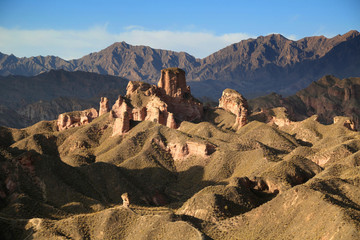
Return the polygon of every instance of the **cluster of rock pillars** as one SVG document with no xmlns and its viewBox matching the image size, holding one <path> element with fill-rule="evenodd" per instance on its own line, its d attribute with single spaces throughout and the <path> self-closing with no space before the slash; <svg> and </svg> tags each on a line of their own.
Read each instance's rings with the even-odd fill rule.
<svg viewBox="0 0 360 240">
<path fill-rule="evenodd" d="M 161 70 L 161 76 L 157 86 L 142 82 L 129 81 L 125 97 L 120 95 L 110 110 L 109 100 L 105 97 L 101 97 L 99 113 L 93 108 L 85 110 L 77 114 L 60 114 L 57 123 L 58 130 L 61 131 L 70 128 L 90 123 L 94 119 L 109 112 L 109 117 L 113 122 L 113 136 L 124 134 L 130 130 L 130 121 L 152 121 L 166 126 L 173 129 L 177 129 L 182 121 L 193 121 L 197 122 L 202 120 L 204 116 L 203 104 L 195 99 L 191 94 L 190 87 L 186 85 L 185 71 L 178 68 L 170 68 Z M 233 127 L 238 128 L 243 126 L 247 123 L 248 113 L 248 107 L 247 100 L 240 94 L 234 90 L 226 89 L 219 100 L 219 107 L 231 112 L 237 117 Z M 144 102 L 135 102 L 131 99 L 142 99 L 148 99 Z"/>
</svg>

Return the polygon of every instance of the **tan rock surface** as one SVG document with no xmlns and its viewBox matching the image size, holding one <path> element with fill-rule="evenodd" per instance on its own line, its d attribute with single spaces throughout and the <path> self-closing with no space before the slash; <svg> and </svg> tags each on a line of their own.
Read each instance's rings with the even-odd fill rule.
<svg viewBox="0 0 360 240">
<path fill-rule="evenodd" d="M 97 117 L 98 117 L 98 113 L 96 109 L 93 108 L 78 112 L 73 112 L 68 114 L 66 113 L 60 114 L 57 120 L 57 127 L 59 131 L 87 124 Z"/>
<path fill-rule="evenodd" d="M 176 122 L 174 118 L 174 114 L 172 113 L 168 113 L 167 122 L 166 121 L 166 126 L 170 128 L 175 129 L 177 128 L 177 126 Z"/>
<path fill-rule="evenodd" d="M 246 124 L 247 122 L 249 113 L 247 101 L 241 94 L 234 90 L 230 89 L 225 89 L 222 94 L 222 96 L 219 100 L 219 107 L 234 114 L 236 116 L 236 120 L 234 126 L 236 128 L 240 128 Z"/>
<path fill-rule="evenodd" d="M 99 115 L 100 116 L 110 111 L 109 104 L 109 102 L 108 98 L 104 97 L 102 97 L 100 102 Z"/>
<path fill-rule="evenodd" d="M 162 69 L 161 71 L 161 75 L 160 79 L 158 83 L 158 87 L 165 90 L 166 95 L 173 97 L 182 97 L 184 93 L 190 93 L 190 89 L 186 84 L 185 71 L 179 68 L 170 68 L 166 69 Z"/>
<path fill-rule="evenodd" d="M 112 136 L 121 135 L 128 132 L 130 129 L 130 120 L 129 115 L 127 111 L 125 111 L 121 113 L 121 115 L 116 118 L 115 119 L 113 127 L 113 132 Z"/>
</svg>

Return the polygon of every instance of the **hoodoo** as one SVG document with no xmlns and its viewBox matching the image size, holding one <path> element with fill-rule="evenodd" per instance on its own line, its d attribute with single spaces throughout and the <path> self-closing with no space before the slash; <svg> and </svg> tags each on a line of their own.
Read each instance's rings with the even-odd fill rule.
<svg viewBox="0 0 360 240">
<path fill-rule="evenodd" d="M 190 93 L 190 88 L 186 84 L 185 71 L 181 69 L 177 68 L 169 68 L 161 70 L 161 76 L 158 85 L 159 88 L 165 90 L 166 95 L 173 97 L 182 97 L 184 93 Z"/>
<path fill-rule="evenodd" d="M 102 97 L 100 102 L 99 115 L 100 116 L 108 112 L 109 112 L 110 108 L 109 110 L 109 102 L 108 98 L 104 97 Z"/>
<path fill-rule="evenodd" d="M 247 123 L 248 115 L 248 111 L 249 113 L 247 101 L 241 94 L 234 90 L 230 89 L 225 89 L 222 94 L 222 96 L 219 100 L 219 107 L 234 114 L 236 116 L 236 120 L 234 125 L 235 126 L 233 127 L 238 129 L 245 125 Z"/>
</svg>

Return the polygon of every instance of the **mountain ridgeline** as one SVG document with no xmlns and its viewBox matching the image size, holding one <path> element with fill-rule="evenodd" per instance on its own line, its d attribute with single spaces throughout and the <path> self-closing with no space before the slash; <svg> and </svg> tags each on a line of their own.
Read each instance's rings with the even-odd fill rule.
<svg viewBox="0 0 360 240">
<path fill-rule="evenodd" d="M 249 97 L 259 96 L 267 93 L 274 92 L 286 95 L 290 95 L 307 86 L 321 77 L 330 74 L 340 78 L 360 76 L 360 33 L 354 30 L 342 35 L 338 35 L 332 38 L 327 38 L 323 36 L 307 37 L 294 42 L 278 34 L 273 34 L 252 39 L 244 40 L 224 48 L 202 59 L 198 59 L 184 52 L 176 52 L 151 48 L 146 46 L 133 46 L 123 42 L 113 44 L 105 49 L 85 56 L 79 59 L 67 61 L 57 57 L 51 56 L 44 57 L 18 58 L 13 55 L 0 54 L 0 75 L 20 75 L 31 76 L 54 69 L 63 69 L 69 71 L 84 71 L 119 76 L 130 80 L 143 81 L 151 83 L 155 83 L 160 77 L 159 71 L 164 68 L 177 67 L 184 69 L 187 74 L 187 79 L 194 95 L 198 97 L 209 96 L 219 98 L 222 90 L 226 88 L 235 89 Z"/>
</svg>

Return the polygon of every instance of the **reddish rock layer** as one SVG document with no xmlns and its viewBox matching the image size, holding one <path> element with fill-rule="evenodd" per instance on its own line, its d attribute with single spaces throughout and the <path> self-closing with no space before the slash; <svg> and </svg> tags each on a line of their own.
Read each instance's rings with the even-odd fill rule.
<svg viewBox="0 0 360 240">
<path fill-rule="evenodd" d="M 152 85 L 140 82 L 128 82 L 126 97 L 131 99 L 137 96 L 142 95 L 146 97 L 155 96 L 159 98 L 162 102 L 166 104 L 166 112 L 170 112 L 174 114 L 174 119 L 181 121 L 201 121 L 203 114 L 203 105 L 191 96 L 190 88 L 186 84 L 185 73 L 182 69 L 176 68 L 171 68 L 167 69 L 163 69 L 157 86 Z M 140 107 L 147 107 L 146 115 L 158 115 L 157 110 L 154 110 L 154 103 L 149 104 Z M 164 109 L 161 109 L 159 114 L 163 114 L 167 119 L 167 115 Z M 153 116 L 146 116 L 147 120 L 156 118 Z M 166 125 L 166 119 L 164 121 L 160 120 L 161 124 Z M 152 97 L 150 101 L 154 101 Z"/>
<path fill-rule="evenodd" d="M 161 77 L 157 86 L 146 83 L 138 82 L 128 82 L 126 97 L 119 96 L 115 103 L 112 107 L 110 116 L 110 120 L 114 121 L 113 132 L 113 136 L 126 133 L 130 130 L 130 120 L 137 121 L 149 120 L 175 129 L 178 127 L 177 121 L 200 121 L 203 116 L 203 105 L 191 96 L 190 88 L 186 84 L 185 73 L 182 69 L 176 68 L 171 68 L 167 69 L 163 69 L 161 73 Z M 93 118 L 97 117 L 97 112 L 86 110 L 81 113 L 80 119 L 77 115 L 61 114 L 58 120 L 58 129 L 62 130 L 81 125 L 91 122 Z M 101 98 L 99 115 L 109 112 L 109 103 L 107 98 Z M 240 115 L 238 120 L 241 122 L 245 121 Z"/>
<path fill-rule="evenodd" d="M 59 131 L 87 124 L 89 123 L 98 116 L 98 112 L 93 108 L 78 112 L 73 112 L 68 114 L 66 113 L 60 114 L 57 121 L 57 126 Z"/>
<path fill-rule="evenodd" d="M 215 150 L 215 146 L 209 143 L 188 142 L 184 143 L 186 144 L 176 143 L 170 143 L 168 144 L 167 149 L 170 153 L 172 156 L 174 160 L 176 160 L 180 161 L 185 159 L 190 156 L 194 155 L 199 156 L 205 158 L 212 154 Z"/>
<path fill-rule="evenodd" d="M 190 93 L 190 89 L 186 84 L 185 71 L 181 69 L 177 68 L 167 68 L 169 69 L 165 69 L 161 70 L 161 76 L 158 85 L 159 88 L 164 90 L 166 95 L 173 97 L 182 97 L 184 93 Z"/>
</svg>

